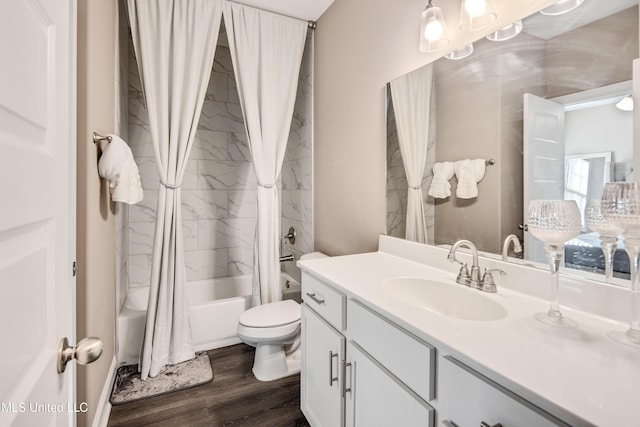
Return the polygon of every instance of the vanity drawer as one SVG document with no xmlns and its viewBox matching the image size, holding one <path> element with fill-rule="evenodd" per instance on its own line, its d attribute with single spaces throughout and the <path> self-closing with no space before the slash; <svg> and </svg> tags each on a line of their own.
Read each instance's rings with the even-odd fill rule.
<svg viewBox="0 0 640 427">
<path fill-rule="evenodd" d="M 316 312 L 329 323 L 337 329 L 341 331 L 345 329 L 345 303 L 346 297 L 341 293 L 312 276 L 308 274 L 303 274 L 302 281 L 302 298 L 305 304 Z"/>
<path fill-rule="evenodd" d="M 434 400 L 435 390 L 435 348 L 404 331 L 395 325 L 370 310 L 355 300 L 350 299 L 347 304 L 349 337 L 416 394 L 426 401 Z"/>
</svg>

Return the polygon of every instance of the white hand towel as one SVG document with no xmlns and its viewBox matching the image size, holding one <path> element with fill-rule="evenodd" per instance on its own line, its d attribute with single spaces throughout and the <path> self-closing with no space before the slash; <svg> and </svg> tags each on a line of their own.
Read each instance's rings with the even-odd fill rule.
<svg viewBox="0 0 640 427">
<path fill-rule="evenodd" d="M 429 195 L 435 198 L 445 198 L 451 196 L 451 185 L 448 181 L 454 176 L 454 166 L 452 162 L 448 162 L 438 162 L 433 165 L 433 177 L 431 185 L 428 192 Z"/>
<path fill-rule="evenodd" d="M 121 202 L 131 204 L 135 204 L 143 199 L 143 190 L 137 165 L 134 160 L 132 153 L 128 145 L 119 137 L 115 135 L 109 135 L 111 139 L 110 143 L 104 149 L 98 163 L 98 169 L 99 175 L 109 181 L 109 185 L 112 201 Z"/>
<path fill-rule="evenodd" d="M 468 199 L 478 197 L 478 188 L 477 183 L 483 179 L 485 172 L 486 165 L 484 159 L 478 159 L 472 160 L 467 159 L 455 162 L 455 172 L 458 183 L 457 182 L 456 197 L 463 199 Z"/>
</svg>

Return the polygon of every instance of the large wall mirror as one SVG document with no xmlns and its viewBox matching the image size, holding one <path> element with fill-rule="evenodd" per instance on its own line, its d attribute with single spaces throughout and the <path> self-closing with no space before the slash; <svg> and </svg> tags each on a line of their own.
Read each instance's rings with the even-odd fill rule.
<svg viewBox="0 0 640 427">
<path fill-rule="evenodd" d="M 523 20 L 523 32 L 507 41 L 493 41 L 483 38 L 474 42 L 472 55 L 456 60 L 442 58 L 395 80 L 387 86 L 387 235 L 419 241 L 413 234 L 416 228 L 424 230 L 424 239 L 428 244 L 447 245 L 461 239 L 471 239 L 484 253 L 501 254 L 505 237 L 514 233 L 523 242 L 528 241 L 524 255 L 509 254 L 513 262 L 544 262 L 544 254 L 530 235 L 521 228 L 528 199 L 573 199 L 584 212 L 589 199 L 599 199 L 605 182 L 639 180 L 640 170 L 634 173 L 633 112 L 621 109 L 620 101 L 632 93 L 632 61 L 638 57 L 638 0 L 586 0 L 581 6 L 566 15 L 548 16 L 537 13 Z M 395 109 L 401 108 L 403 85 L 405 91 L 424 93 L 423 108 L 410 119 L 424 121 L 423 149 L 412 152 L 413 161 L 403 161 L 398 137 L 404 123 L 396 122 Z M 565 254 L 566 266 L 595 276 L 604 272 L 604 259 L 598 235 L 584 226 L 582 234 L 567 244 Z M 549 154 L 531 142 L 532 131 L 542 125 L 556 129 L 549 136 L 559 151 Z M 619 248 L 615 255 L 614 283 L 627 283 L 629 268 L 627 255 Z M 421 191 L 424 223 L 407 222 L 407 209 L 414 210 Z M 406 170 L 417 173 L 416 159 L 424 156 L 424 171 L 421 176 L 412 176 L 408 184 Z"/>
</svg>

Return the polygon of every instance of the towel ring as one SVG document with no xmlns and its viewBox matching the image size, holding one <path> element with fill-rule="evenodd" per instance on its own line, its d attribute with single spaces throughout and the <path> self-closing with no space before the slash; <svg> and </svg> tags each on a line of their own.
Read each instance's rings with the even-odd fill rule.
<svg viewBox="0 0 640 427">
<path fill-rule="evenodd" d="M 92 137 L 94 144 L 95 144 L 101 141 L 105 141 L 106 140 L 109 144 L 112 140 L 112 137 L 110 136 L 105 136 L 101 135 L 96 132 L 93 132 L 93 136 Z"/>
</svg>

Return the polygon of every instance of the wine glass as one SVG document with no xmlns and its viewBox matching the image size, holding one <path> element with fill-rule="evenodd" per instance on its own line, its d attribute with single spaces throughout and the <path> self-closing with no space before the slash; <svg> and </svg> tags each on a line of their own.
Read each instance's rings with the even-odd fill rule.
<svg viewBox="0 0 640 427">
<path fill-rule="evenodd" d="M 547 313 L 537 313 L 533 316 L 541 322 L 558 327 L 573 328 L 579 326 L 575 320 L 563 316 L 559 308 L 559 268 L 563 254 L 565 242 L 579 235 L 581 227 L 581 216 L 576 202 L 572 200 L 533 200 L 529 203 L 527 224 L 529 232 L 535 237 L 544 242 L 544 248 L 550 264 L 551 276 L 551 306 Z"/>
<path fill-rule="evenodd" d="M 640 184 L 633 182 L 615 182 L 606 184 L 603 193 L 601 203 L 603 216 L 612 224 L 619 226 L 622 230 L 625 248 L 630 260 L 632 303 L 630 327 L 626 332 L 618 331 L 610 331 L 606 334 L 614 340 L 621 343 L 634 346 L 640 346 L 640 296 L 639 275 L 640 241 Z"/>
<path fill-rule="evenodd" d="M 601 199 L 591 199 L 587 201 L 584 214 L 586 226 L 592 231 L 598 233 L 605 259 L 605 279 L 608 283 L 612 277 L 613 271 L 613 259 L 615 251 L 617 247 L 617 237 L 623 230 L 617 225 L 610 223 L 602 214 L 601 204 Z"/>
</svg>

